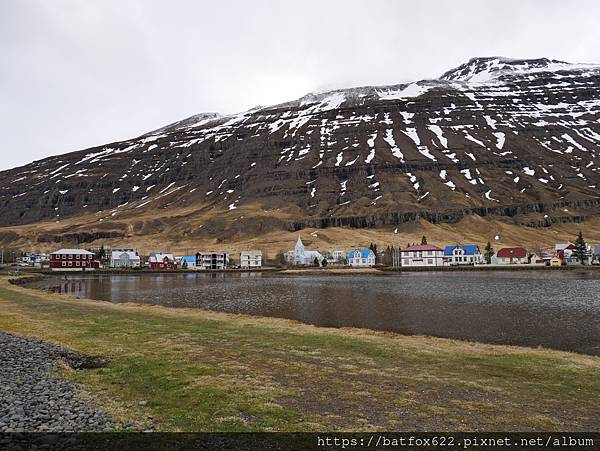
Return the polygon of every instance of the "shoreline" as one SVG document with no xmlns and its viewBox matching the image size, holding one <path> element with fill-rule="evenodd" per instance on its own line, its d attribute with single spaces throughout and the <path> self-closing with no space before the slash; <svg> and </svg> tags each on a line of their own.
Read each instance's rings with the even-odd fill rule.
<svg viewBox="0 0 600 451">
<path fill-rule="evenodd" d="M 106 398 L 106 408 L 117 422 L 131 422 L 140 415 L 152 418 L 157 431 L 248 430 L 292 431 L 401 429 L 438 430 L 464 429 L 464 424 L 482 431 L 501 427 L 511 430 L 597 430 L 599 423 L 600 382 L 594 377 L 600 369 L 600 357 L 548 349 L 486 344 L 424 336 L 409 336 L 365 329 L 317 327 L 291 320 L 169 307 L 82 300 L 69 295 L 57 295 L 9 284 L 5 276 L 0 279 L 0 330 L 61 344 L 80 353 L 107 356 L 108 364 L 103 368 L 68 373 L 68 377 Z"/>
<path fill-rule="evenodd" d="M 80 301 L 107 303 L 113 305 L 119 305 L 141 307 L 158 307 L 176 311 L 195 311 L 207 314 L 213 313 L 261 319 L 277 321 L 281 320 L 322 329 L 344 330 L 351 329 L 368 333 L 374 333 L 393 334 L 410 337 L 428 337 L 494 346 L 513 346 L 534 349 L 546 349 L 558 352 L 566 352 L 589 356 L 600 357 L 600 354 L 588 353 L 572 349 L 562 349 L 554 347 L 544 347 L 540 345 L 533 347 L 525 344 L 488 341 L 479 341 L 474 338 L 454 338 L 450 336 L 432 335 L 425 333 L 418 333 L 406 334 L 393 329 L 375 328 L 356 326 L 324 326 L 292 318 L 280 316 L 270 316 L 263 314 L 239 313 L 222 311 L 217 309 L 213 310 L 200 307 L 192 307 L 172 305 L 165 305 L 158 303 L 143 303 L 134 301 L 116 302 L 106 299 L 96 299 L 88 297 L 82 297 L 72 294 L 53 291 L 49 288 L 32 286 L 28 284 L 43 281 L 48 275 L 40 274 L 7 279 L 8 284 L 38 293 L 52 295 Z M 370 274 L 378 277 L 397 276 L 397 272 L 387 272 L 363 268 L 354 272 L 355 275 Z M 284 277 L 307 276 L 312 276 L 316 274 L 309 271 L 303 273 L 296 272 L 290 273 L 280 272 Z M 336 273 L 326 274 L 330 276 L 341 275 Z M 352 275 L 345 273 L 341 276 L 347 276 Z"/>
</svg>

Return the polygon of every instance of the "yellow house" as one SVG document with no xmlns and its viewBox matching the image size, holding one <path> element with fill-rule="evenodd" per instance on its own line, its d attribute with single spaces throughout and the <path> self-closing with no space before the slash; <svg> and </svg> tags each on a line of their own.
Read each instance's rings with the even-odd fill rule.
<svg viewBox="0 0 600 451">
<path fill-rule="evenodd" d="M 563 260 L 558 257 L 553 257 L 550 262 L 550 266 L 553 267 L 558 267 L 562 266 L 563 262 Z"/>
</svg>

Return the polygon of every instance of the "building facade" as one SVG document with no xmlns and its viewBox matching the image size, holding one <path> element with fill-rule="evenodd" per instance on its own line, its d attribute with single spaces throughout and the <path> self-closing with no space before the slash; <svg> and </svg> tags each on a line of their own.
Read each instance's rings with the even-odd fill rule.
<svg viewBox="0 0 600 451">
<path fill-rule="evenodd" d="M 446 246 L 444 250 L 444 264 L 452 266 L 461 265 L 465 265 L 484 264 L 485 260 L 478 246 L 473 244 L 466 245 L 454 245 Z"/>
<path fill-rule="evenodd" d="M 196 256 L 182 256 L 180 260 L 180 265 L 181 269 L 188 270 L 193 270 L 197 269 L 196 266 Z"/>
<path fill-rule="evenodd" d="M 229 264 L 229 254 L 225 252 L 220 252 L 210 251 L 208 252 L 200 252 L 196 253 L 196 269 L 201 270 L 222 270 L 227 268 Z"/>
<path fill-rule="evenodd" d="M 424 244 L 426 245 L 416 245 L 410 246 L 400 251 L 401 259 L 400 257 L 401 266 L 411 267 L 436 266 L 444 266 L 444 250 L 434 245 Z"/>
<path fill-rule="evenodd" d="M 95 255 L 91 252 L 80 249 L 60 249 L 50 254 L 50 258 L 49 265 L 51 270 L 56 271 L 86 271 L 98 269 L 100 267 L 100 263 L 95 259 Z"/>
<path fill-rule="evenodd" d="M 154 270 L 177 270 L 177 264 L 173 255 L 169 253 L 151 253 L 148 260 L 148 265 L 149 269 Z"/>
<path fill-rule="evenodd" d="M 294 266 L 314 266 L 316 261 L 318 264 L 318 266 L 322 266 L 324 258 L 318 251 L 310 251 L 305 249 L 304 245 L 299 236 L 294 250 L 286 252 L 285 257 L 287 263 Z"/>
<path fill-rule="evenodd" d="M 510 248 L 503 248 L 499 250 L 492 258 L 492 263 L 500 265 L 525 264 L 529 263 L 527 251 L 525 248 L 519 247 L 512 247 Z"/>
<path fill-rule="evenodd" d="M 242 251 L 240 254 L 240 267 L 243 269 L 247 269 L 258 268 L 262 267 L 262 252 L 255 250 L 251 250 L 247 251 Z"/>
<path fill-rule="evenodd" d="M 357 249 L 349 251 L 347 257 L 348 265 L 352 267 L 369 267 L 374 266 L 376 262 L 376 258 L 374 252 L 369 249 Z"/>
<path fill-rule="evenodd" d="M 116 249 L 111 251 L 110 266 L 112 268 L 141 268 L 141 260 L 138 254 L 134 250 L 130 249 Z"/>
</svg>

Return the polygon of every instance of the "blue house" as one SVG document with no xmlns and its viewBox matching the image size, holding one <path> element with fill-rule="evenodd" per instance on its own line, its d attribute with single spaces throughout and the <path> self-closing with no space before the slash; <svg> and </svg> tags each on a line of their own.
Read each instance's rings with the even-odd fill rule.
<svg viewBox="0 0 600 451">
<path fill-rule="evenodd" d="M 595 264 L 600 264 L 600 245 L 599 245 L 595 247 L 593 254 L 593 258 L 592 263 Z"/>
<path fill-rule="evenodd" d="M 180 267 L 183 269 L 194 270 L 196 269 L 196 256 L 183 256 L 181 259 L 180 263 Z"/>
<path fill-rule="evenodd" d="M 352 267 L 369 267 L 375 265 L 375 255 L 373 251 L 369 249 L 358 249 L 354 250 L 350 250 L 347 256 L 348 265 Z"/>
<path fill-rule="evenodd" d="M 485 263 L 484 257 L 482 255 L 478 245 L 470 244 L 466 245 L 450 245 L 445 247 L 444 252 L 444 263 L 448 265 L 466 265 L 481 264 Z"/>
</svg>

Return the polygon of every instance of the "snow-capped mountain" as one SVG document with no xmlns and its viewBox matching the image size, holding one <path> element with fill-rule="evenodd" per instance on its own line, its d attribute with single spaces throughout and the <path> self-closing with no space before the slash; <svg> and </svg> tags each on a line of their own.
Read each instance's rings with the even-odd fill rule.
<svg viewBox="0 0 600 451">
<path fill-rule="evenodd" d="M 0 173 L 0 226 L 11 226 L 43 221 L 54 221 L 81 215 L 94 215 L 96 221 L 132 221 L 147 211 L 164 217 L 177 209 L 185 209 L 187 216 L 209 211 L 214 215 L 239 214 L 242 223 L 244 209 L 282 211 L 284 228 L 343 226 L 368 227 L 396 224 L 423 218 L 431 222 L 453 222 L 468 214 L 508 216 L 522 224 L 543 225 L 553 221 L 581 220 L 600 209 L 600 159 L 600 66 L 573 64 L 548 59 L 522 60 L 497 58 L 475 58 L 435 79 L 390 86 L 353 88 L 308 95 L 292 102 L 253 109 L 236 115 L 200 114 L 131 140 L 52 157 Z M 544 220 L 527 215 L 544 212 Z"/>
</svg>

